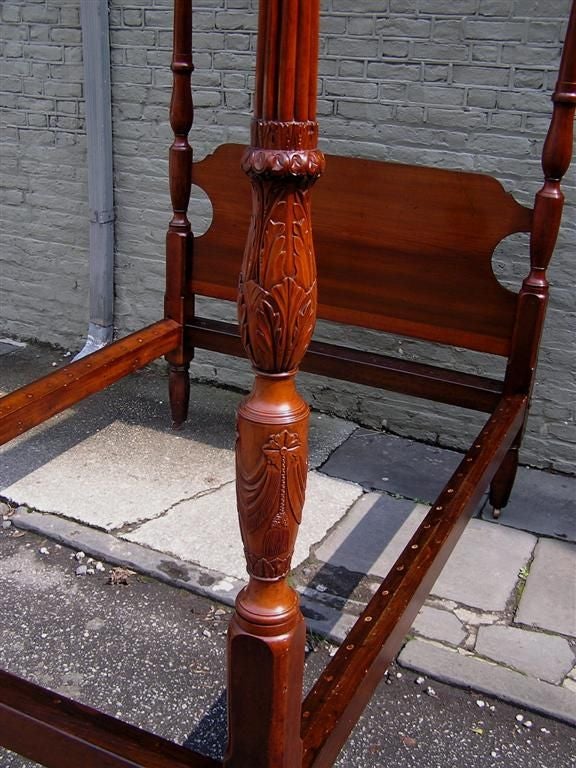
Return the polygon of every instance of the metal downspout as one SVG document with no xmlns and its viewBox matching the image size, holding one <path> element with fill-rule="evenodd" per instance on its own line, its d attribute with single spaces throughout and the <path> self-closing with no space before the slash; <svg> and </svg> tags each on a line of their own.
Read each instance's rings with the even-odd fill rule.
<svg viewBox="0 0 576 768">
<path fill-rule="evenodd" d="M 111 342 L 113 337 L 114 287 L 114 213 L 110 57 L 108 0 L 80 0 L 84 71 L 84 93 L 86 112 L 87 155 L 88 169 L 88 196 L 90 215 L 89 246 L 89 323 L 88 334 L 83 348 L 74 359 L 79 359 Z"/>
</svg>

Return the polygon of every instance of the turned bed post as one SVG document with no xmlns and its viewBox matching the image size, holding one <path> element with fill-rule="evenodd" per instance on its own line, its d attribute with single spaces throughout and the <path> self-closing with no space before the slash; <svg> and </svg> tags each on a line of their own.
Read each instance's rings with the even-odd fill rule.
<svg viewBox="0 0 576 768">
<path fill-rule="evenodd" d="M 552 97 L 553 114 L 542 152 L 542 166 L 544 174 L 544 183 L 535 198 L 530 245 L 530 272 L 523 282 L 519 295 L 512 349 L 505 378 L 505 394 L 531 394 L 537 362 L 538 352 L 548 301 L 549 286 L 547 271 L 557 239 L 563 209 L 564 197 L 561 188 L 561 182 L 572 160 L 574 120 L 576 105 L 576 2 L 572 2 L 557 83 Z M 518 467 L 518 456 L 526 421 L 491 483 L 490 500 L 496 517 L 508 501 Z"/>
<path fill-rule="evenodd" d="M 319 0 L 261 0 L 259 11 L 259 33 L 256 72 L 255 116 L 251 128 L 251 143 L 241 163 L 252 184 L 253 211 L 239 281 L 238 315 L 242 341 L 256 374 L 252 390 L 238 410 L 236 455 L 238 511 L 250 582 L 238 597 L 228 637 L 228 697 L 229 741 L 225 764 L 226 768 L 300 768 L 302 759 L 300 728 L 305 627 L 296 592 L 286 583 L 304 500 L 308 458 L 307 440 L 309 409 L 295 389 L 295 375 L 313 333 L 316 311 L 316 275 L 310 216 L 310 188 L 323 169 L 323 155 L 317 150 L 316 90 Z"/>
<path fill-rule="evenodd" d="M 185 345 L 185 322 L 194 315 L 194 298 L 187 288 L 191 266 L 193 243 L 193 236 L 187 215 L 192 179 L 192 150 L 188 141 L 188 136 L 193 120 L 193 106 L 191 90 L 192 58 L 192 0 L 174 0 L 173 41 L 173 53 L 171 67 L 173 74 L 173 85 L 170 109 L 170 122 L 175 137 L 169 151 L 169 187 L 173 212 L 166 238 L 166 265 L 165 318 L 177 321 L 181 327 L 181 340 L 177 348 L 166 356 L 169 366 L 169 397 L 173 425 L 179 427 L 187 418 L 190 391 L 189 366 L 194 352 Z"/>
</svg>

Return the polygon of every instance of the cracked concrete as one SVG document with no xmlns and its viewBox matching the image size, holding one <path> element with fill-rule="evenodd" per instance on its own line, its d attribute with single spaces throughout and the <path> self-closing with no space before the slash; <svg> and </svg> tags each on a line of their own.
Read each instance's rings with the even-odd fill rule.
<svg viewBox="0 0 576 768">
<path fill-rule="evenodd" d="M 2 451 L 0 494 L 24 506 L 14 515 L 2 508 L 11 525 L 28 528 L 113 563 L 120 564 L 231 605 L 246 576 L 235 508 L 234 489 L 234 412 L 242 395 L 193 383 L 191 419 L 179 433 L 169 429 L 164 378 L 155 371 L 144 371 L 93 397 L 10 444 Z M 531 494 L 522 493 L 522 505 L 534 505 L 524 531 L 506 527 L 506 509 L 499 521 L 472 519 L 414 625 L 418 640 L 410 641 L 399 657 L 402 663 L 436 677 L 489 692 L 566 719 L 576 708 L 576 673 L 565 649 L 576 650 L 576 606 L 570 584 L 576 565 L 576 545 L 539 538 L 539 526 L 528 527 L 543 503 L 536 490 L 544 488 L 548 528 L 563 536 L 575 494 L 576 480 L 549 475 L 541 485 L 531 474 Z M 310 627 L 340 642 L 427 510 L 413 499 L 433 495 L 428 476 L 449 473 L 456 457 L 381 435 L 373 436 L 349 422 L 313 413 L 310 430 L 311 464 L 307 501 L 294 559 L 293 583 L 302 596 L 302 606 Z M 33 354 L 22 364 L 1 370 L 9 389 L 38 375 Z M 552 670 L 555 655 L 544 652 L 543 634 L 532 630 L 544 628 L 550 637 L 562 639 L 562 666 Z M 506 658 L 487 648 L 487 638 L 507 635 Z M 384 453 L 366 468 L 358 444 Z M 531 643 L 539 670 L 527 667 L 523 648 Z M 408 474 L 394 470 L 399 457 L 409 461 Z M 362 490 L 379 486 L 369 473 L 378 472 L 383 485 L 375 493 Z M 30 506 L 53 514 L 26 511 Z"/>
</svg>

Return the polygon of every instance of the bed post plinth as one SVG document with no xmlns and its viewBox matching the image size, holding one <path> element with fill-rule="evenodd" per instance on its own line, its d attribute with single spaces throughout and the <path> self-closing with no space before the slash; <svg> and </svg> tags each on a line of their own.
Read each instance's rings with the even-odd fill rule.
<svg viewBox="0 0 576 768">
<path fill-rule="evenodd" d="M 308 407 L 296 390 L 295 376 L 312 336 L 316 314 L 316 272 L 310 213 L 310 189 L 322 171 L 324 160 L 317 147 L 317 125 L 315 121 L 316 71 L 319 7 L 316 0 L 272 0 L 260 3 L 255 110 L 250 145 L 241 163 L 252 184 L 253 211 L 239 281 L 238 313 L 242 342 L 255 370 L 255 384 L 238 411 L 236 455 L 238 511 L 250 582 L 239 595 L 228 636 L 229 671 L 228 688 L 229 740 L 225 768 L 302 768 L 300 725 L 305 638 L 305 627 L 296 592 L 286 583 L 304 502 L 308 460 Z"/>
<path fill-rule="evenodd" d="M 173 87 L 170 111 L 170 122 L 175 137 L 169 151 L 169 184 L 173 215 L 169 225 L 166 240 L 166 271 L 165 318 L 175 320 L 181 327 L 181 341 L 178 347 L 166 356 L 169 367 L 169 398 L 173 425 L 178 428 L 187 418 L 190 392 L 189 365 L 194 351 L 186 347 L 184 331 L 186 320 L 192 317 L 194 312 L 194 297 L 188 290 L 193 244 L 193 237 L 187 213 L 191 189 L 192 151 L 187 138 L 193 122 L 193 105 L 191 91 L 191 75 L 193 70 L 191 41 L 192 37 L 192 0 L 174 0 L 174 38 L 172 63 Z"/>
<path fill-rule="evenodd" d="M 530 245 L 530 272 L 524 281 L 519 295 L 511 357 L 508 364 L 504 388 L 506 394 L 525 394 L 530 397 L 533 386 L 541 337 L 548 301 L 549 287 L 547 272 L 556 242 L 561 221 L 564 199 L 560 184 L 571 163 L 573 148 L 574 116 L 576 108 L 576 4 L 573 1 L 556 86 L 552 96 L 553 114 L 543 149 L 542 164 L 545 180 L 535 199 L 533 224 Z M 494 516 L 498 517 L 502 508 L 507 504 L 517 471 L 519 450 L 525 427 L 525 421 L 513 445 L 496 474 L 491 485 L 490 498 Z"/>
</svg>

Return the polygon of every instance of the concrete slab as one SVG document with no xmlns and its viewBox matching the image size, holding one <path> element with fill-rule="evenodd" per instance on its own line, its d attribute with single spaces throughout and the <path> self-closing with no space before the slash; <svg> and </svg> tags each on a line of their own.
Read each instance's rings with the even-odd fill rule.
<svg viewBox="0 0 576 768">
<path fill-rule="evenodd" d="M 550 683 L 559 684 L 570 671 L 575 661 L 575 657 L 566 639 L 539 632 L 535 632 L 508 626 L 497 625 L 479 627 L 475 649 L 477 653 L 497 662 L 502 663 L 528 675 Z"/>
<path fill-rule="evenodd" d="M 242 394 L 192 383 L 190 420 L 178 431 L 171 430 L 167 402 L 167 381 L 157 370 L 145 370 L 127 378 L 40 426 L 1 449 L 0 492 L 17 503 L 25 503 L 40 510 L 54 512 L 109 530 L 156 517 L 182 500 L 217 488 L 234 478 L 235 413 Z M 356 426 L 348 422 L 321 414 L 312 414 L 310 433 L 310 466 L 318 466 Z M 22 379 L 17 369 L 12 378 Z"/>
<path fill-rule="evenodd" d="M 538 542 L 528 577 L 515 618 L 516 622 L 570 636 L 576 638 L 576 545 L 543 539 Z"/>
<path fill-rule="evenodd" d="M 576 695 L 568 689 L 530 678 L 520 673 L 465 655 L 418 640 L 410 640 L 401 652 L 398 658 L 400 664 L 421 673 L 450 684 L 472 689 L 567 722 L 576 726 Z"/>
<path fill-rule="evenodd" d="M 371 493 L 360 498 L 342 521 L 319 547 L 315 551 L 315 555 L 318 559 L 335 567 L 343 567 L 351 571 L 369 574 L 382 578 L 387 574 L 427 512 L 427 508 L 404 499 L 397 499 L 390 496 Z"/>
<path fill-rule="evenodd" d="M 361 484 L 367 490 L 380 490 L 422 502 L 432 503 L 440 492 L 461 460 L 463 455 L 454 451 L 431 446 L 380 432 L 364 429 L 357 429 L 332 455 L 322 469 L 327 474 Z"/>
<path fill-rule="evenodd" d="M 568 541 L 576 542 L 576 478 L 541 471 L 521 466 L 518 471 L 517 476 L 509 503 L 505 508 L 497 522 L 498 524 Z M 482 511 L 482 518 L 488 521 L 494 522 L 491 509 L 488 505 Z"/>
<path fill-rule="evenodd" d="M 161 432 L 143 424 L 136 425 L 114 422 L 45 463 L 15 483 L 4 487 L 2 494 L 18 503 L 24 503 L 41 511 L 54 512 L 108 530 L 156 517 L 185 498 L 191 498 L 234 479 L 234 456 L 231 450 L 217 448 L 199 440 L 190 440 L 178 433 Z"/>
<path fill-rule="evenodd" d="M 436 640 L 447 643 L 454 646 L 458 646 L 466 639 L 467 634 L 460 620 L 452 612 L 437 609 L 429 606 L 424 606 L 420 611 L 412 626 L 412 630 L 426 638 Z"/>
<path fill-rule="evenodd" d="M 537 541 L 535 537 L 523 532 L 498 526 L 479 520 L 471 520 L 465 530 L 432 590 L 432 594 L 467 606 L 485 611 L 503 611 L 516 586 L 519 570 L 527 564 Z"/>
<path fill-rule="evenodd" d="M 237 519 L 235 488 L 234 483 L 228 483 L 216 491 L 177 504 L 162 517 L 146 523 L 123 536 L 127 539 L 202 565 L 240 579 L 246 578 L 246 567 Z M 308 478 L 307 496 L 303 514 L 303 521 L 296 544 L 293 562 L 294 568 L 309 556 L 311 546 L 321 540 L 332 526 L 339 520 L 362 493 L 361 487 L 339 480 L 326 477 L 317 472 L 310 472 Z"/>
</svg>

